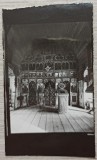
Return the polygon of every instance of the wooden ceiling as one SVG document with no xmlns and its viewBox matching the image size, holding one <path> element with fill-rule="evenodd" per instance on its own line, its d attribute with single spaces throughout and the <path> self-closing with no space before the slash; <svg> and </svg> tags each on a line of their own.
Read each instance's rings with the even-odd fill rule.
<svg viewBox="0 0 97 160">
<path fill-rule="evenodd" d="M 60 49 L 64 54 L 68 54 L 72 52 L 78 58 L 80 54 L 82 54 L 84 49 L 86 49 L 88 44 L 92 43 L 92 5 L 90 4 L 86 4 L 82 5 L 82 4 L 77 5 L 73 4 L 74 5 L 57 5 L 53 6 L 37 7 L 25 9 L 7 11 L 3 12 L 3 16 L 5 33 L 7 38 L 7 49 L 8 61 L 13 67 L 20 66 L 21 62 L 25 56 L 26 55 L 32 54 L 40 51 L 44 49 L 42 48 L 45 48 L 52 51 L 52 48 L 56 48 L 56 54 L 59 53 Z"/>
<path fill-rule="evenodd" d="M 55 48 L 56 54 L 60 52 L 64 54 L 74 53 L 73 54 L 78 57 L 79 53 L 90 43 L 92 39 L 92 35 L 91 31 L 92 31 L 91 27 L 91 23 L 87 22 L 71 22 L 73 23 L 68 22 L 70 23 L 54 24 L 42 24 L 32 25 L 34 24 L 28 25 L 12 25 L 7 35 L 8 52 L 9 62 L 13 64 L 20 65 L 20 64 L 24 57 L 35 52 L 41 52 L 44 50 L 51 50 L 51 53 Z"/>
</svg>

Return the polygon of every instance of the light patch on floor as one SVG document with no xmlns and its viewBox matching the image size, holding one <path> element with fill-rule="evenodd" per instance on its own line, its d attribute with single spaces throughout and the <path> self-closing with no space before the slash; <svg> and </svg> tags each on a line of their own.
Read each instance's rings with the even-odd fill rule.
<svg viewBox="0 0 97 160">
<path fill-rule="evenodd" d="M 68 107 L 68 111 L 65 113 L 60 114 L 55 112 L 43 111 L 42 109 L 34 107 L 30 107 L 22 108 L 12 111 L 10 111 L 11 127 L 11 133 L 36 133 L 53 132 L 94 132 L 94 123 L 93 114 L 91 114 L 87 113 L 87 110 L 82 109 L 70 106 Z"/>
</svg>

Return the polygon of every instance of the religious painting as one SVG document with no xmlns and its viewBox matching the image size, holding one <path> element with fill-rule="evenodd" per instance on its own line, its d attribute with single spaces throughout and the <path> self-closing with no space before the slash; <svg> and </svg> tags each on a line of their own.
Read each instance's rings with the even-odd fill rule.
<svg viewBox="0 0 97 160">
<path fill-rule="evenodd" d="M 22 79 L 22 85 L 21 90 L 22 88 L 22 93 L 27 93 L 28 91 L 28 79 Z"/>
</svg>

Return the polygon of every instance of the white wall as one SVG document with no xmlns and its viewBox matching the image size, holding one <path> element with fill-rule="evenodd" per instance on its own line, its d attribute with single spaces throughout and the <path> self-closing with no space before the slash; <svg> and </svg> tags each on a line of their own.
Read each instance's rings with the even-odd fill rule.
<svg viewBox="0 0 97 160">
<path fill-rule="evenodd" d="M 81 80 L 78 82 L 79 94 L 79 106 L 84 107 L 84 82 L 85 81 Z"/>
<path fill-rule="evenodd" d="M 14 108 L 15 98 L 15 76 L 13 75 L 14 76 L 9 76 L 10 86 L 10 92 L 9 90 L 11 97 L 12 108 L 13 106 Z"/>
</svg>

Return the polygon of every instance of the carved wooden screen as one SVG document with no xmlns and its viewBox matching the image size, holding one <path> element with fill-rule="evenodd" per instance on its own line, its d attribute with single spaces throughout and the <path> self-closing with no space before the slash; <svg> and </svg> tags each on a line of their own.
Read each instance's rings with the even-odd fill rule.
<svg viewBox="0 0 97 160">
<path fill-rule="evenodd" d="M 55 104 L 55 83 L 51 81 L 48 81 L 45 85 L 45 90 L 44 94 L 45 100 L 45 105 L 50 106 L 54 106 Z"/>
<path fill-rule="evenodd" d="M 36 83 L 33 81 L 31 81 L 29 85 L 29 105 L 35 105 L 36 103 Z"/>
</svg>

